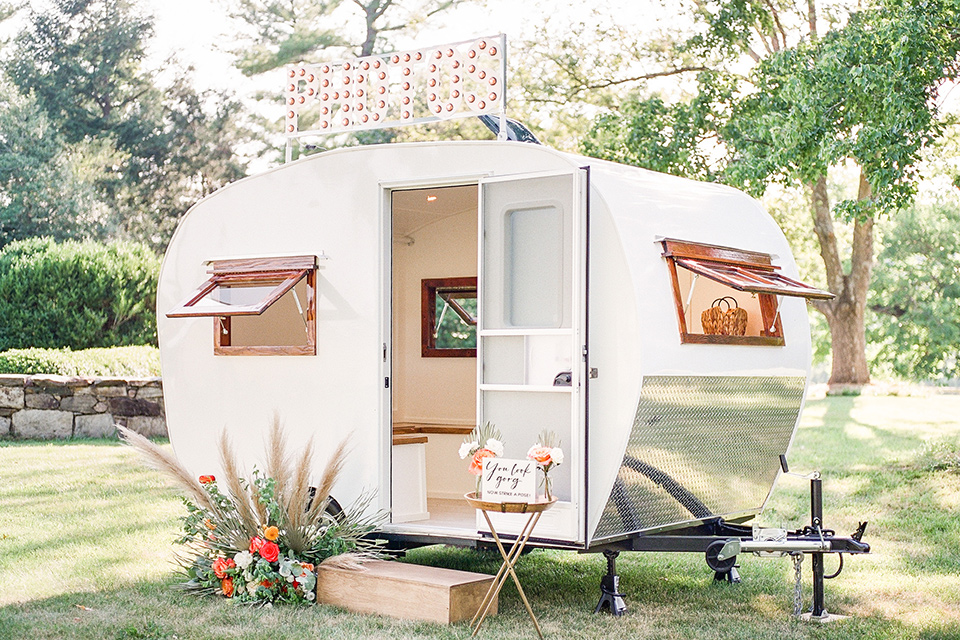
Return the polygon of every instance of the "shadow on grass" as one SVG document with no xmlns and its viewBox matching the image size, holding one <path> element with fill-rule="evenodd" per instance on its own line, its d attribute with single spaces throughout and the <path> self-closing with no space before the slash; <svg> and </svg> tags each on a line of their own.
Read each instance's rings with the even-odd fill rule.
<svg viewBox="0 0 960 640">
<path fill-rule="evenodd" d="M 519 560 L 518 573 L 547 638 L 617 638 L 660 639 L 701 638 L 761 640 L 770 638 L 797 639 L 871 639 L 936 640 L 960 637 L 960 627 L 933 627 L 920 629 L 879 617 L 853 618 L 839 625 L 822 626 L 801 624 L 790 616 L 792 591 L 779 563 L 745 561 L 745 583 L 737 585 L 715 583 L 699 558 L 623 554 L 619 563 L 622 587 L 629 609 L 623 618 L 593 614 L 599 578 L 606 566 L 602 556 L 538 550 Z M 139 582 L 122 589 L 74 593 L 0 607 L 0 637 L 31 639 L 50 638 L 112 640 L 192 638 L 303 638 L 469 638 L 471 633 L 465 622 L 450 626 L 353 614 L 328 606 L 267 608 L 243 606 L 221 598 L 199 598 L 177 591 L 173 575 L 160 580 Z M 481 635 L 490 638 L 530 638 L 536 636 L 512 584 L 508 583 L 500 597 L 500 613 L 486 622 Z M 436 566 L 492 572 L 499 566 L 498 555 L 467 550 L 435 547 L 411 552 L 409 560 Z"/>
</svg>

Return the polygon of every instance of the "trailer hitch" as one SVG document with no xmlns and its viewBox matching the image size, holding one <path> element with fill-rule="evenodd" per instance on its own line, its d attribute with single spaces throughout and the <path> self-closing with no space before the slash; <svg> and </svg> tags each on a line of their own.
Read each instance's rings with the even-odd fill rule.
<svg viewBox="0 0 960 640">
<path fill-rule="evenodd" d="M 739 553 L 753 553 L 759 556 L 793 556 L 797 580 L 795 603 L 795 615 L 800 615 L 801 566 L 803 555 L 810 554 L 813 576 L 813 599 L 809 619 L 822 621 L 830 617 L 824 605 L 824 581 L 838 577 L 843 569 L 843 553 L 861 554 L 870 552 L 870 545 L 862 541 L 868 522 L 860 522 L 856 531 L 848 537 L 835 536 L 835 531 L 823 528 L 822 481 L 817 472 L 809 476 L 811 493 L 811 524 L 793 532 L 779 529 L 762 529 L 754 526 L 752 538 L 733 537 L 711 543 L 706 550 L 706 560 L 709 567 L 717 572 L 718 579 L 722 572 L 733 570 Z M 839 566 L 834 573 L 827 575 L 824 569 L 824 554 L 838 554 Z M 780 460 L 785 468 L 785 460 Z"/>
</svg>

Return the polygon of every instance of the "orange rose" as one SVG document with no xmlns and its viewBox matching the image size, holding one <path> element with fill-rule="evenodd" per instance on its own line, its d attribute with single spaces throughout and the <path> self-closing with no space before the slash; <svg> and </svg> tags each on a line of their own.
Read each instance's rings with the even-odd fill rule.
<svg viewBox="0 0 960 640">
<path fill-rule="evenodd" d="M 483 463 L 486 458 L 496 457 L 495 453 L 489 449 L 481 448 L 475 452 L 471 461 L 469 468 L 469 472 L 474 475 L 481 475 L 483 468 Z"/>
<path fill-rule="evenodd" d="M 548 465 L 552 463 L 552 448 L 543 446 L 533 446 L 528 452 L 527 457 L 528 459 L 536 462 L 541 465 Z"/>
<path fill-rule="evenodd" d="M 207 484 L 212 483 L 216 481 L 214 475 L 202 475 L 198 477 L 201 484 Z"/>
<path fill-rule="evenodd" d="M 228 577 L 221 580 L 221 588 L 223 593 L 225 597 L 232 597 L 234 590 L 233 578 Z"/>
<path fill-rule="evenodd" d="M 270 541 L 276 541 L 279 536 L 279 529 L 275 526 L 269 526 L 264 529 L 263 537 Z"/>
<path fill-rule="evenodd" d="M 219 557 L 212 564 L 212 568 L 217 578 L 222 579 L 227 578 L 226 570 L 235 567 L 237 563 L 232 559 Z"/>
</svg>

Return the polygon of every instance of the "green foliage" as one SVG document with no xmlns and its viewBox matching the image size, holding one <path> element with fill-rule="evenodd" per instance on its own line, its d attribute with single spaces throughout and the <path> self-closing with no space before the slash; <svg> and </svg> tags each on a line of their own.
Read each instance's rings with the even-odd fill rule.
<svg viewBox="0 0 960 640">
<path fill-rule="evenodd" d="M 132 377 L 154 377 L 160 375 L 160 362 L 158 348 L 150 346 L 127 346 L 125 347 L 97 348 L 74 351 L 67 349 L 16 349 L 0 352 L 0 374 L 20 374 L 24 375 L 43 374 L 71 376 Z"/>
<path fill-rule="evenodd" d="M 960 10 L 955 0 L 885 0 L 852 14 L 846 26 L 768 55 L 755 66 L 747 77 L 717 72 L 700 72 L 693 99 L 666 105 L 659 97 L 631 98 L 616 112 L 598 117 L 582 146 L 587 154 L 690 177 L 722 180 L 760 195 L 772 181 L 796 185 L 810 184 L 847 159 L 860 165 L 873 191 L 870 201 L 845 200 L 837 204 L 834 212 L 843 219 L 866 218 L 876 211 L 891 212 L 908 205 L 915 192 L 920 151 L 943 131 L 935 96 L 943 80 L 957 76 L 960 51 Z M 747 47 L 749 26 L 764 31 L 772 26 L 760 5 L 745 0 L 717 3 L 707 32 L 691 39 L 686 46 L 732 55 Z M 723 146 L 705 146 L 712 139 Z"/>
<path fill-rule="evenodd" d="M 950 471 L 954 473 L 960 473 L 960 439 L 942 439 L 926 443 L 921 449 L 914 462 L 914 467 L 923 472 Z"/>
<path fill-rule="evenodd" d="M 668 104 L 658 96 L 645 98 L 634 92 L 615 112 L 600 114 L 582 142 L 581 149 L 587 155 L 685 177 L 714 181 L 723 165 L 717 162 L 723 160 L 708 143 L 717 139 L 729 112 L 729 104 L 737 87 L 730 76 L 714 72 L 701 72 L 698 76 L 700 92 L 691 101 Z"/>
<path fill-rule="evenodd" d="M 329 48 L 354 49 L 354 54 L 364 56 L 384 49 L 385 34 L 413 29 L 432 16 L 450 9 L 469 0 L 419 0 L 401 3 L 390 0 L 354 0 L 348 3 L 341 0 L 228 0 L 227 5 L 238 31 L 237 38 L 243 45 L 233 50 L 237 67 L 246 75 L 258 75 L 301 60 L 309 60 L 319 52 Z M 363 34 L 361 40 L 352 34 Z"/>
<path fill-rule="evenodd" d="M 41 226 L 19 225 L 14 238 L 42 235 L 61 237 L 118 237 L 143 239 L 156 249 L 164 246 L 176 221 L 198 198 L 245 174 L 245 165 L 236 157 L 235 147 L 247 139 L 247 132 L 238 125 L 239 104 L 225 95 L 193 90 L 189 70 L 178 69 L 172 59 L 163 66 L 177 79 L 169 86 L 160 86 L 157 75 L 144 69 L 147 48 L 153 35 L 153 22 L 136 0 L 55 0 L 42 7 L 28 9 L 25 23 L 0 65 L 10 81 L 22 94 L 34 96 L 35 105 L 62 146 L 86 198 L 72 218 L 88 223 L 82 230 L 45 221 Z M 42 183 L 53 192 L 71 193 L 71 182 L 62 176 L 50 175 Z M 27 200 L 35 210 L 44 211 L 53 199 L 34 196 Z M 1 118 L 15 119 L 15 113 L 0 103 Z"/>
<path fill-rule="evenodd" d="M 81 180 L 74 160 L 77 147 L 69 147 L 36 103 L 32 95 L 21 95 L 10 83 L 0 80 L 0 247 L 14 240 L 44 234 L 59 239 L 95 234 L 101 224 L 91 188 Z"/>
<path fill-rule="evenodd" d="M 889 366 L 896 375 L 911 379 L 948 379 L 960 377 L 960 219 L 960 198 L 945 198 L 934 205 L 914 206 L 885 224 L 884 246 L 877 259 L 869 304 L 874 316 L 868 327 L 868 340 L 879 347 L 874 360 L 876 364 Z"/>
<path fill-rule="evenodd" d="M 156 342 L 155 305 L 160 260 L 144 245 L 120 242 L 109 244 L 69 241 L 59 244 L 48 238 L 35 238 L 9 244 L 0 251 L 0 350 L 35 347 L 84 349 L 94 347 L 147 344 Z"/>
<path fill-rule="evenodd" d="M 462 319 L 442 295 L 437 295 L 435 303 L 435 316 L 438 320 L 438 325 L 435 329 L 435 349 L 475 349 L 477 345 L 476 334 L 476 324 L 469 324 Z M 455 301 L 470 317 L 477 318 L 477 297 L 457 297 Z"/>
<path fill-rule="evenodd" d="M 960 9 L 955 0 L 887 0 L 853 13 L 845 27 L 832 30 L 819 40 L 810 40 L 768 56 L 755 67 L 751 75 L 752 91 L 734 104 L 730 119 L 722 131 L 722 139 L 732 149 L 725 179 L 760 194 L 771 180 L 799 184 L 812 183 L 831 167 L 849 158 L 857 163 L 873 190 L 870 202 L 841 202 L 835 212 L 847 219 L 870 217 L 874 211 L 891 212 L 908 205 L 914 195 L 921 149 L 941 132 L 935 95 L 943 80 L 957 76 L 960 47 Z"/>
</svg>

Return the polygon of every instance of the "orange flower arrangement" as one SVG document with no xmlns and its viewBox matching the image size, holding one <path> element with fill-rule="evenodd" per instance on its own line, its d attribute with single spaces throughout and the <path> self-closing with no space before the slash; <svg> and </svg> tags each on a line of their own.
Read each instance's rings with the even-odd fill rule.
<svg viewBox="0 0 960 640">
<path fill-rule="evenodd" d="M 482 473 L 484 460 L 492 457 L 496 457 L 496 453 L 486 448 L 481 448 L 474 453 L 469 466 L 469 472 L 474 475 L 478 476 Z"/>
<path fill-rule="evenodd" d="M 551 464 L 552 456 L 552 448 L 544 446 L 534 446 L 528 451 L 527 458 L 541 465 Z"/>
<path fill-rule="evenodd" d="M 564 461 L 564 454 L 560 446 L 560 440 L 554 432 L 544 429 L 540 434 L 536 443 L 528 450 L 527 458 L 535 462 L 543 474 L 543 484 L 547 501 L 552 498 L 551 489 L 552 481 L 549 475 L 550 470 Z"/>
<path fill-rule="evenodd" d="M 459 453 L 461 459 L 470 458 L 468 469 L 471 474 L 477 476 L 477 482 L 476 495 L 479 496 L 484 461 L 488 458 L 503 456 L 504 450 L 501 433 L 490 421 L 476 427 L 460 446 Z"/>
<path fill-rule="evenodd" d="M 236 567 L 236 563 L 233 559 L 220 557 L 212 562 L 212 568 L 217 578 L 224 579 L 228 577 L 226 571 L 229 569 Z"/>
</svg>

